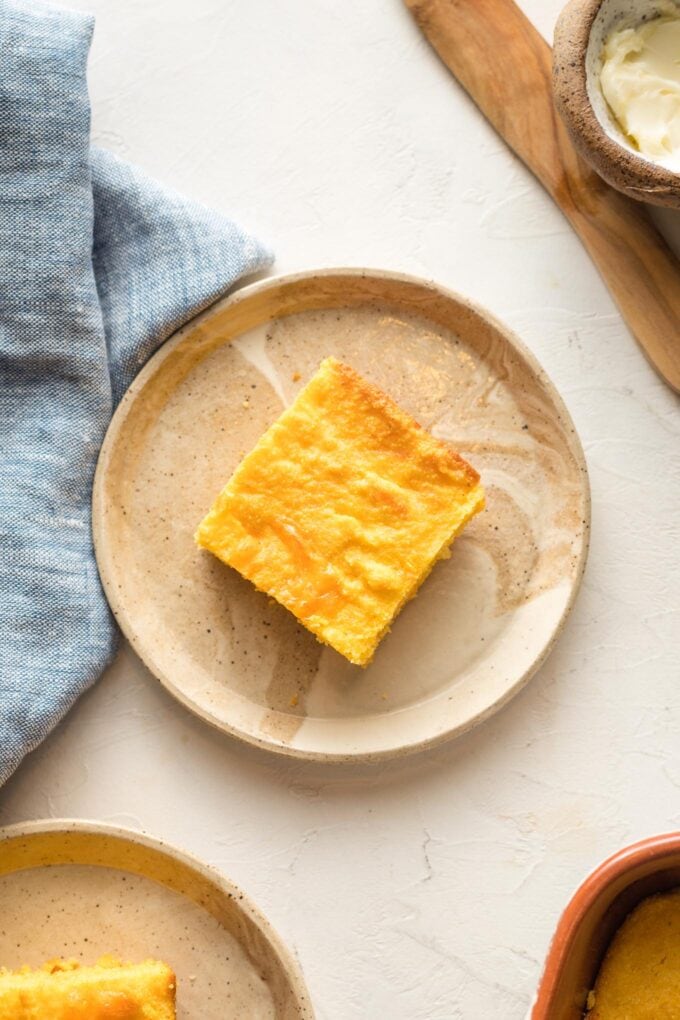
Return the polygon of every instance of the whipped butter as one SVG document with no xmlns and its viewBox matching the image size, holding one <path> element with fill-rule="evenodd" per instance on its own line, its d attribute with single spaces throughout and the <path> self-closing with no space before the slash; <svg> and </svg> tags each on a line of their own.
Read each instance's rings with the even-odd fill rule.
<svg viewBox="0 0 680 1020">
<path fill-rule="evenodd" d="M 680 172 L 680 7 L 671 2 L 663 6 L 661 16 L 634 26 L 622 27 L 614 31 L 607 37 L 603 48 L 600 81 L 603 94 L 622 131 L 643 156 L 675 172 Z"/>
</svg>

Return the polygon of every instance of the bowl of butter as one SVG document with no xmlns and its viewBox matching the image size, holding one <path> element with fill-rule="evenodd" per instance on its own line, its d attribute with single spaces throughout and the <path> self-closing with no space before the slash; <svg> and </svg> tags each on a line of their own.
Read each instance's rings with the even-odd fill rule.
<svg viewBox="0 0 680 1020">
<path fill-rule="evenodd" d="M 556 106 L 579 152 L 609 184 L 632 197 L 653 204 L 680 208 L 680 0 L 570 0 L 556 24 L 553 53 L 553 86 Z"/>
</svg>

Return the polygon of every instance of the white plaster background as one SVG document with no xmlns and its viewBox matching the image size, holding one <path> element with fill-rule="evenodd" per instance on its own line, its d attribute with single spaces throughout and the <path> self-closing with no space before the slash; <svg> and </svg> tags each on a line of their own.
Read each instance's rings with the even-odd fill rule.
<svg viewBox="0 0 680 1020">
<path fill-rule="evenodd" d="M 251 894 L 299 956 L 321 1020 L 520 1020 L 526 1013 L 556 919 L 574 887 L 599 860 L 630 840 L 680 826 L 680 443 L 678 401 L 647 367 L 575 235 L 524 167 L 515 160 L 433 55 L 397 0 L 92 0 L 98 19 L 91 68 L 95 139 L 172 184 L 231 213 L 275 246 L 278 271 L 346 264 L 386 267 L 431 276 L 483 303 L 520 333 L 558 385 L 580 430 L 590 467 L 594 505 L 591 556 L 581 596 L 557 648 L 524 693 L 477 732 L 433 753 L 377 767 L 333 768 L 293 763 L 247 749 L 209 729 L 173 702 L 128 650 L 0 793 L 0 823 L 47 816 L 82 816 L 140 827 L 192 850 L 219 867 Z M 549 39 L 560 0 L 524 0 L 524 8 Z"/>
</svg>

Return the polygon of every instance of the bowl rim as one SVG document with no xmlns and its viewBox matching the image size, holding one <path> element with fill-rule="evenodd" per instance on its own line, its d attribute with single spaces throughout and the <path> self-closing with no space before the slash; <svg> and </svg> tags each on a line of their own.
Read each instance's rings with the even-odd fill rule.
<svg viewBox="0 0 680 1020">
<path fill-rule="evenodd" d="M 666 168 L 627 148 L 607 133 L 594 111 L 588 91 L 586 65 L 586 57 L 594 22 L 605 0 L 568 0 L 558 18 L 555 28 L 553 48 L 553 90 L 556 106 L 574 142 L 581 153 L 612 186 L 638 199 L 658 204 L 680 206 L 680 173 Z"/>
<path fill-rule="evenodd" d="M 616 851 L 595 868 L 577 888 L 561 915 L 549 946 L 535 999 L 528 1020 L 549 1020 L 552 1003 L 558 979 L 572 946 L 579 927 L 588 911 L 603 890 L 638 865 L 656 860 L 660 862 L 667 855 L 680 852 L 680 831 L 673 831 L 643 839 Z"/>
</svg>

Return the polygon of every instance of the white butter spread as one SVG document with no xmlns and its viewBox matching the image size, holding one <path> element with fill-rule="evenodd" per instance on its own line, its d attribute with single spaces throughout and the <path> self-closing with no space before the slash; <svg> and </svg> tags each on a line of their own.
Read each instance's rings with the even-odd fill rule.
<svg viewBox="0 0 680 1020">
<path fill-rule="evenodd" d="M 661 16 L 631 27 L 620 27 L 607 37 L 603 48 L 600 81 L 603 94 L 622 131 L 643 156 L 675 172 L 680 172 L 680 7 L 670 2 Z"/>
</svg>

